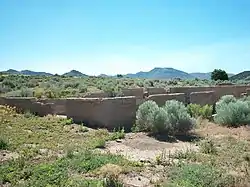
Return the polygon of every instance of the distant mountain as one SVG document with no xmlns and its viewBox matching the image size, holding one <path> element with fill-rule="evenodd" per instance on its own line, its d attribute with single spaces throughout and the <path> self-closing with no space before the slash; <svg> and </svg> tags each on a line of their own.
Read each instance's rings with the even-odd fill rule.
<svg viewBox="0 0 250 187">
<path fill-rule="evenodd" d="M 51 76 L 54 74 L 43 72 L 38 72 L 27 70 L 18 71 L 13 69 L 8 69 L 10 70 L 4 71 L 1 73 L 14 74 L 28 75 L 32 75 L 30 76 L 35 75 L 42 75 L 47 76 Z"/>
<path fill-rule="evenodd" d="M 137 73 L 133 74 L 128 74 L 122 76 L 124 77 L 135 78 L 139 78 L 160 79 L 172 79 L 176 78 L 185 79 L 196 79 L 194 78 L 203 79 L 211 79 L 211 72 L 205 73 L 195 72 L 197 73 L 189 73 L 179 70 L 172 68 L 163 68 L 157 67 L 147 72 L 143 72 L 141 71 Z M 27 70 L 18 71 L 13 69 L 9 69 L 9 70 L 1 72 L 2 73 L 12 74 L 33 75 L 40 75 L 51 76 L 54 74 L 43 72 L 38 72 Z M 242 78 L 240 77 L 250 78 L 250 71 L 246 71 L 241 73 L 234 76 L 232 75 L 234 74 L 228 74 L 231 80 L 238 79 Z M 82 73 L 76 70 L 70 70 L 72 71 L 63 74 L 64 76 L 83 77 L 87 77 L 88 75 Z M 117 77 L 117 75 L 112 75 L 114 76 L 103 74 L 101 74 L 97 77 Z"/>
<path fill-rule="evenodd" d="M 1 73 L 14 74 L 20 74 L 20 72 L 16 70 L 12 69 L 8 69 L 10 70 L 4 71 Z"/>
<path fill-rule="evenodd" d="M 20 70 L 20 74 L 27 75 L 32 75 L 30 76 L 34 75 L 33 76 L 39 75 L 44 76 L 51 76 L 54 74 L 43 72 L 38 72 L 27 70 L 22 70 L 21 72 Z"/>
<path fill-rule="evenodd" d="M 63 74 L 63 76 L 67 76 L 80 77 L 86 77 L 87 75 L 80 72 L 76 70 L 70 70 L 72 71 Z"/>
<path fill-rule="evenodd" d="M 98 77 L 109 77 L 109 76 L 105 74 L 102 74 L 98 75 Z"/>
<path fill-rule="evenodd" d="M 160 79 L 171 79 L 175 78 L 186 79 L 190 79 L 194 78 L 193 76 L 183 71 L 178 70 L 173 68 L 161 68 L 157 67 L 148 72 L 139 72 L 135 74 L 128 74 L 124 75 L 124 76 L 132 78 L 143 78 Z"/>
<path fill-rule="evenodd" d="M 249 80 L 250 75 L 250 71 L 244 71 L 242 72 L 237 74 L 230 77 L 229 79 L 232 80 Z"/>
</svg>

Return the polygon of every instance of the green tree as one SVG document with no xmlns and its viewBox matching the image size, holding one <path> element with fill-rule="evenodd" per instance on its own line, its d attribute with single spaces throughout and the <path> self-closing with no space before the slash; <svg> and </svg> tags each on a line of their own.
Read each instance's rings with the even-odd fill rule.
<svg viewBox="0 0 250 187">
<path fill-rule="evenodd" d="M 119 78 L 122 78 L 124 76 L 121 74 L 117 74 L 118 79 Z"/>
<path fill-rule="evenodd" d="M 226 71 L 220 69 L 215 69 L 212 73 L 211 75 L 211 79 L 216 81 L 217 80 L 229 80 L 228 75 L 226 72 Z"/>
</svg>

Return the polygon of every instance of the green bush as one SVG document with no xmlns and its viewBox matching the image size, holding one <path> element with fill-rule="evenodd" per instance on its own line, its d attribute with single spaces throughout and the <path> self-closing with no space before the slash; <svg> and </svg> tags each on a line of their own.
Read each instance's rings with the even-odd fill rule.
<svg viewBox="0 0 250 187">
<path fill-rule="evenodd" d="M 223 106 L 233 102 L 234 103 L 237 101 L 235 97 L 232 95 L 224 95 L 226 96 L 222 96 L 218 102 L 216 104 L 216 111 L 220 109 L 219 108 L 223 107 Z"/>
<path fill-rule="evenodd" d="M 204 119 L 210 119 L 212 116 L 213 110 L 213 106 L 209 105 L 205 105 L 203 106 L 196 104 L 189 104 L 187 108 L 188 110 L 188 112 L 191 116 L 196 118 L 201 117 Z"/>
<path fill-rule="evenodd" d="M 1 136 L 0 139 L 0 150 L 5 150 L 9 148 L 9 144 L 8 140 L 4 137 Z"/>
<path fill-rule="evenodd" d="M 184 104 L 180 102 L 175 100 L 171 100 L 166 102 L 164 107 L 158 107 L 158 105 L 153 101 L 147 101 L 140 105 L 137 114 L 136 126 L 137 130 L 142 131 L 149 131 L 155 133 L 164 133 L 170 135 L 183 134 L 183 132 L 185 134 L 194 127 L 194 122 L 191 117 L 188 113 L 187 109 Z"/>
<path fill-rule="evenodd" d="M 160 108 L 154 112 L 154 120 L 153 127 L 152 129 L 153 133 L 170 133 L 172 130 L 170 124 L 168 122 L 168 115 L 164 109 L 165 108 Z"/>
<path fill-rule="evenodd" d="M 103 181 L 103 185 L 101 186 L 106 187 L 124 187 L 124 186 L 118 179 L 118 178 L 112 176 L 108 176 L 110 177 L 104 179 Z"/>
<path fill-rule="evenodd" d="M 33 97 L 34 93 L 33 95 L 33 90 L 29 88 L 22 88 L 22 89 L 14 91 L 9 92 L 4 95 L 7 97 Z"/>
<path fill-rule="evenodd" d="M 166 101 L 165 106 L 163 107 L 167 114 L 167 123 L 171 126 L 172 134 L 184 134 L 186 133 L 193 128 L 194 124 L 194 121 L 188 113 L 187 109 L 183 103 L 175 100 L 168 100 L 170 101 Z"/>
<path fill-rule="evenodd" d="M 246 101 L 245 101 L 238 100 L 234 102 L 230 102 L 227 104 L 220 101 L 216 105 L 216 113 L 217 113 L 214 119 L 216 123 L 220 124 L 224 126 L 237 127 L 243 125 L 249 124 L 250 122 L 250 107 L 248 102 Z"/>
<path fill-rule="evenodd" d="M 155 112 L 159 110 L 159 108 L 156 102 L 149 100 L 140 105 L 137 111 L 136 116 L 136 129 L 139 131 L 151 131 L 153 129 L 154 123 L 154 118 Z"/>
<path fill-rule="evenodd" d="M 112 140 L 122 139 L 125 138 L 125 132 L 124 128 L 117 128 L 119 129 L 114 129 L 112 134 L 111 134 L 109 139 Z"/>
</svg>

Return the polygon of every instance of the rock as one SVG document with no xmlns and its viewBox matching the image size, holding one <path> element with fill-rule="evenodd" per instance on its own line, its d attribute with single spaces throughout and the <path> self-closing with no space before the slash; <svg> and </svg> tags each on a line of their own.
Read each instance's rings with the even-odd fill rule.
<svg viewBox="0 0 250 187">
<path fill-rule="evenodd" d="M 122 139 L 117 139 L 116 142 L 121 143 L 122 143 Z"/>
</svg>

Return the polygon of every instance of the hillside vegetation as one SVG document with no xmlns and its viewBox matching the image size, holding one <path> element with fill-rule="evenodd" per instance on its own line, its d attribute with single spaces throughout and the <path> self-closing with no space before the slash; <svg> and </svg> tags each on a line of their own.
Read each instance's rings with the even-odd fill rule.
<svg viewBox="0 0 250 187">
<path fill-rule="evenodd" d="M 195 79 L 185 80 L 177 79 L 167 80 L 135 78 L 128 78 L 120 77 L 122 78 L 108 77 L 79 77 L 61 76 L 57 75 L 53 76 L 28 76 L 16 74 L 14 75 L 0 75 L 0 96 L 17 97 L 35 97 L 39 98 L 43 97 L 48 98 L 80 97 L 82 97 L 90 93 L 97 92 L 106 92 L 111 97 L 116 96 L 120 96 L 122 88 L 156 87 L 160 87 L 165 88 L 169 86 L 208 86 L 215 85 L 222 82 L 221 81 L 201 80 Z M 249 81 L 240 81 L 239 83 L 245 84 Z"/>
</svg>

